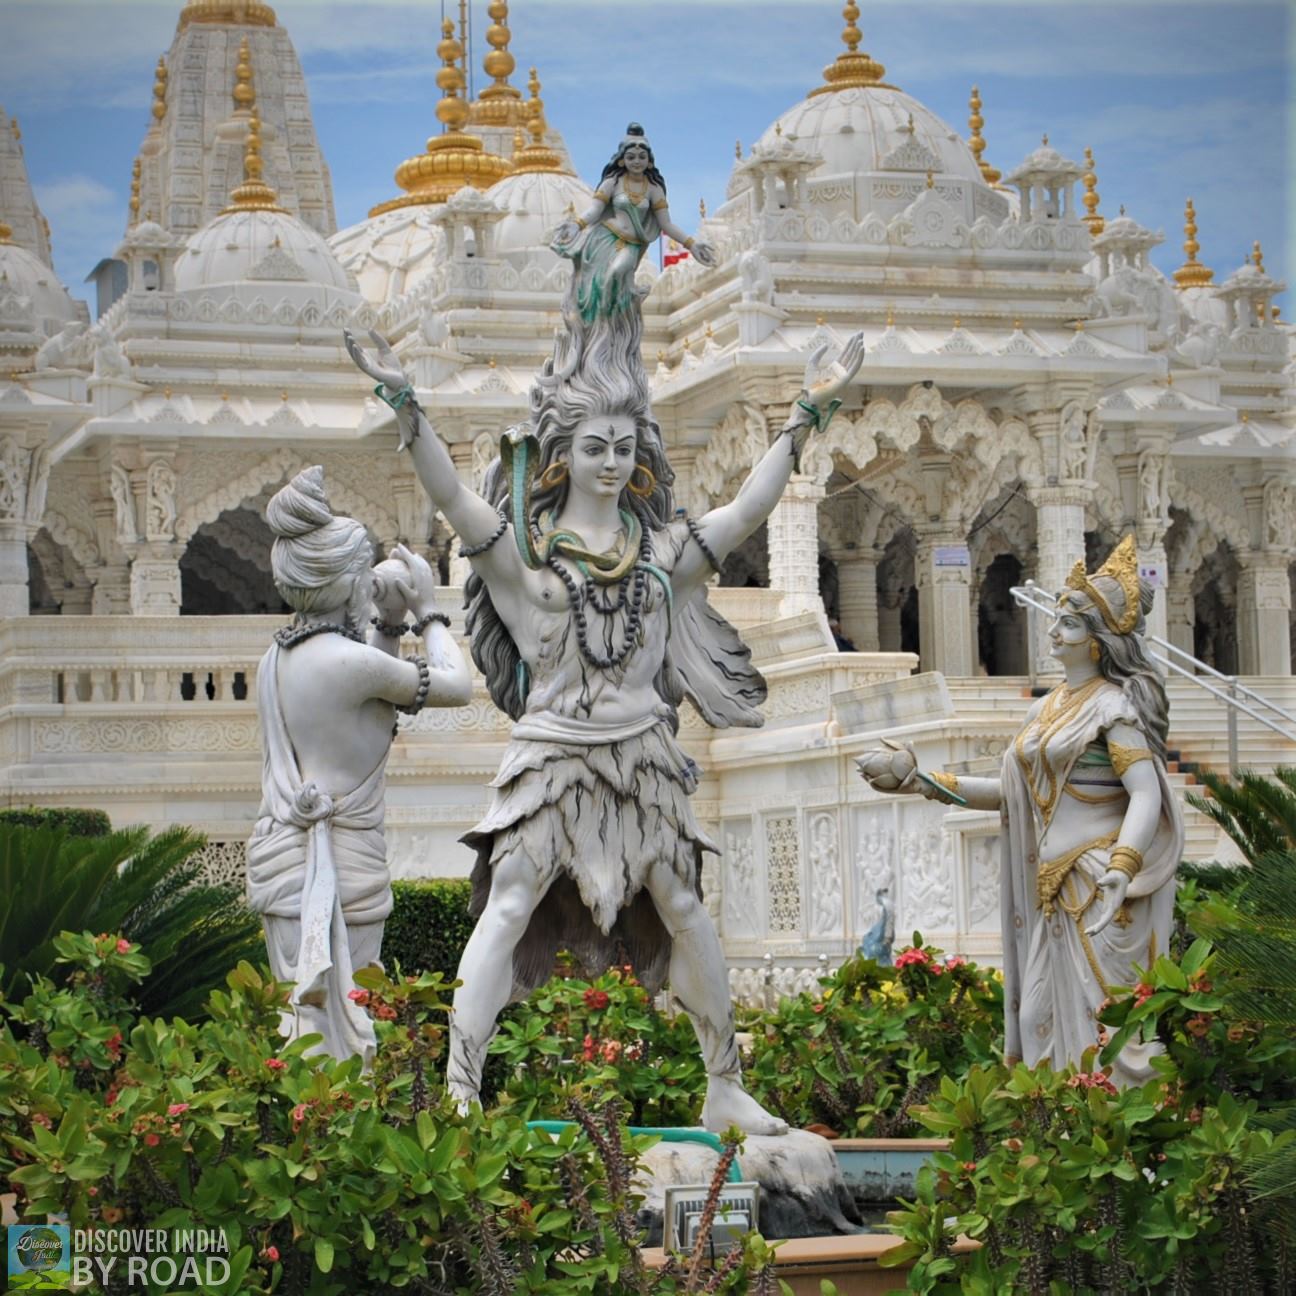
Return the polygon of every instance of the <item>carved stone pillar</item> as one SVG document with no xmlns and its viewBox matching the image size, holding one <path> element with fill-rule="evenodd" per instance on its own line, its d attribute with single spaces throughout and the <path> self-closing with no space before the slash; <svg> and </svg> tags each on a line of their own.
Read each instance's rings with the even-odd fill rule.
<svg viewBox="0 0 1296 1296">
<path fill-rule="evenodd" d="M 0 522 L 0 617 L 28 616 L 30 608 L 28 552 L 29 529 L 21 523 Z"/>
<path fill-rule="evenodd" d="M 904 589 L 897 581 L 891 580 L 880 588 L 878 598 L 878 634 L 879 652 L 900 652 L 902 644 L 901 611 Z"/>
<path fill-rule="evenodd" d="M 1036 510 L 1037 557 L 1035 580 L 1046 592 L 1055 594 L 1062 589 L 1074 563 L 1085 556 L 1085 510 L 1089 495 L 1089 488 L 1076 484 L 1035 488 L 1030 495 Z M 1047 637 L 1047 616 L 1036 614 L 1037 635 L 1033 646 L 1036 674 L 1055 675 L 1060 673 L 1060 668 L 1050 655 Z"/>
<path fill-rule="evenodd" d="M 1165 593 L 1166 623 L 1165 637 L 1172 645 L 1194 656 L 1195 598 L 1192 587 L 1193 573 L 1172 570 Z"/>
<path fill-rule="evenodd" d="M 837 564 L 839 613 L 844 634 L 861 651 L 872 652 L 879 651 L 878 551 L 870 549 L 839 550 L 833 555 Z"/>
<path fill-rule="evenodd" d="M 971 562 L 967 546 L 960 535 L 944 529 L 928 532 L 925 528 L 920 532 L 915 568 L 919 602 L 920 670 L 937 670 L 949 676 L 968 677 L 973 673 L 972 623 L 970 609 Z"/>
<path fill-rule="evenodd" d="M 126 563 L 114 563 L 101 566 L 88 573 L 93 581 L 90 610 L 92 615 L 130 615 L 131 609 L 130 566 Z"/>
<path fill-rule="evenodd" d="M 822 611 L 818 577 L 819 556 L 817 511 L 826 491 L 811 478 L 800 474 L 793 476 L 768 522 L 768 537 L 770 588 L 782 593 L 781 616 L 794 616 L 810 611 Z"/>
<path fill-rule="evenodd" d="M 1285 555 L 1261 552 L 1239 556 L 1238 591 L 1239 673 L 1244 675 L 1285 676 L 1292 674 L 1290 632 L 1291 590 L 1288 573 L 1288 560 Z"/>
<path fill-rule="evenodd" d="M 155 542 L 134 546 L 130 571 L 129 596 L 131 615 L 178 616 L 181 608 L 181 577 L 179 565 L 182 549 L 175 542 Z"/>
<path fill-rule="evenodd" d="M 468 486 L 475 489 L 473 467 L 473 447 L 471 441 L 447 445 L 459 477 Z M 460 557 L 460 541 L 456 536 L 451 545 L 449 568 L 449 586 L 462 588 L 471 572 L 470 560 Z"/>
</svg>

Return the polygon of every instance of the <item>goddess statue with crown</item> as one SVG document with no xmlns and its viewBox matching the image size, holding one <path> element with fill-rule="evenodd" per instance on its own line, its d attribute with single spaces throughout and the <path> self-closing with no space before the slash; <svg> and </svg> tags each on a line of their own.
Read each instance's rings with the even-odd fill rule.
<svg viewBox="0 0 1296 1296">
<path fill-rule="evenodd" d="M 862 775 L 877 791 L 919 792 L 932 799 L 1000 811 L 1002 820 L 1001 914 L 1003 930 L 1007 1061 L 1079 1063 L 1085 1050 L 1099 1043 L 1097 1017 L 1110 986 L 1130 984 L 1135 966 L 1147 967 L 1167 946 L 1171 930 L 1175 877 L 1185 837 L 1181 809 L 1166 776 L 1168 705 L 1161 673 L 1146 653 L 1143 636 L 1154 590 L 1139 577 L 1133 538 L 1127 536 L 1092 576 L 1078 561 L 1059 596 L 1048 637 L 1065 679 L 1029 710 L 1025 725 L 1005 752 L 1000 778 L 971 777 L 943 771 L 920 775 L 911 749 L 869 752 L 858 760 Z M 1119 1085 L 1143 1084 L 1153 1076 L 1151 1058 L 1160 1046 L 1132 1041 L 1120 1051 L 1111 1077 Z"/>
<path fill-rule="evenodd" d="M 713 1131 L 736 1125 L 755 1135 L 786 1132 L 742 1087 L 726 966 L 718 936 L 700 896 L 701 855 L 718 849 L 699 828 L 689 802 L 700 772 L 677 743 L 678 707 L 686 697 L 711 726 L 759 726 L 766 688 L 736 630 L 707 604 L 705 583 L 772 512 L 797 464 L 805 439 L 829 414 L 860 368 L 864 345 L 857 335 L 817 385 L 815 364 L 784 428 L 731 502 L 695 519 L 676 515 L 672 473 L 652 411 L 642 357 L 642 320 L 632 272 L 644 250 L 623 237 L 609 215 L 602 234 L 580 240 L 555 353 L 533 385 L 529 420 L 506 432 L 480 496 L 464 484 L 417 402 L 395 354 L 377 334 L 372 354 L 347 337 L 349 352 L 396 412 L 401 436 L 425 489 L 455 530 L 473 571 L 465 587 L 472 655 L 497 705 L 515 721 L 486 815 L 463 840 L 476 849 L 473 903 L 478 922 L 462 956 L 451 1024 L 448 1087 L 462 1106 L 477 1099 L 484 1058 L 501 1010 L 548 979 L 559 949 L 569 950 L 593 974 L 628 958 L 650 993 L 667 980 L 696 1028 L 709 1080 L 701 1121 Z M 627 170 L 598 200 L 634 223 L 620 197 L 642 150 L 637 142 L 620 150 Z M 665 216 L 652 217 L 652 176 L 639 219 L 645 245 Z"/>
</svg>

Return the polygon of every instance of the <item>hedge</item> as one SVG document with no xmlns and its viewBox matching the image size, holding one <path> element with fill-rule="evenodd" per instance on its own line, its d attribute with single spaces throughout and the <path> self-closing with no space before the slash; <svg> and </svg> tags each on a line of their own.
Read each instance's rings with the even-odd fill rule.
<svg viewBox="0 0 1296 1296">
<path fill-rule="evenodd" d="M 43 807 L 29 807 L 0 810 L 0 822 L 31 828 L 63 829 L 72 837 L 97 838 L 107 836 L 111 831 L 111 823 L 107 813 L 99 809 Z"/>
<path fill-rule="evenodd" d="M 462 951 L 475 925 L 469 914 L 471 883 L 466 879 L 419 879 L 393 881 L 393 909 L 386 922 L 382 950 L 382 961 L 392 971 L 398 966 L 403 973 L 412 974 L 428 971 L 441 971 L 449 981 L 454 978 Z"/>
</svg>

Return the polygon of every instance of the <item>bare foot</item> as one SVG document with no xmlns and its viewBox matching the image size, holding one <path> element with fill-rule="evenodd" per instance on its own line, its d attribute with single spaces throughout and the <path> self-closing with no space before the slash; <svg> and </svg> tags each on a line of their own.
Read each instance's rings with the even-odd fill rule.
<svg viewBox="0 0 1296 1296">
<path fill-rule="evenodd" d="M 736 1126 L 750 1134 L 770 1136 L 787 1134 L 788 1124 L 767 1111 L 748 1093 L 737 1079 L 712 1077 L 709 1082 L 707 1094 L 701 1117 L 703 1127 L 718 1134 L 730 1126 Z"/>
<path fill-rule="evenodd" d="M 446 1088 L 453 1101 L 460 1116 L 465 1117 L 469 1115 L 472 1105 L 480 1102 L 480 1097 L 477 1091 L 461 1084 L 449 1083 Z"/>
</svg>

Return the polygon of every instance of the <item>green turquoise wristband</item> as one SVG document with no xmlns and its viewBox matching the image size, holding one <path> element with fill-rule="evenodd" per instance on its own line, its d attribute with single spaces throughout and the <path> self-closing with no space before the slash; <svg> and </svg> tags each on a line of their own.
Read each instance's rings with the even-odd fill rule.
<svg viewBox="0 0 1296 1296">
<path fill-rule="evenodd" d="M 408 383 L 399 389 L 391 396 L 387 395 L 386 385 L 380 383 L 374 390 L 375 394 L 394 410 L 398 410 L 408 403 L 417 404 L 413 387 Z"/>
</svg>

